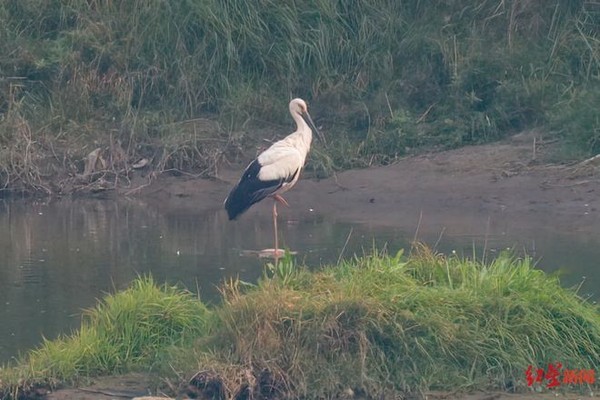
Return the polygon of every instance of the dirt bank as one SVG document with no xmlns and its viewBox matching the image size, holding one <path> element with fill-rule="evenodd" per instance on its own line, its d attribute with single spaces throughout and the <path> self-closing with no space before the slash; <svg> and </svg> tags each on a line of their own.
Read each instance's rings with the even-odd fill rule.
<svg viewBox="0 0 600 400">
<path fill-rule="evenodd" d="M 513 221 L 510 229 L 517 230 L 534 224 L 542 229 L 560 229 L 564 231 L 600 235 L 600 161 L 567 165 L 548 163 L 553 150 L 553 143 L 545 143 L 538 133 L 528 132 L 502 142 L 404 158 L 389 166 L 346 171 L 324 180 L 303 179 L 286 196 L 292 208 L 280 212 L 281 218 L 295 219 L 312 212 L 321 213 L 331 219 L 391 226 L 401 229 L 438 233 L 450 225 L 456 234 L 481 234 L 503 230 L 503 221 L 509 219 Z M 221 209 L 223 200 L 246 164 L 241 163 L 222 169 L 219 173 L 219 179 L 213 181 L 188 178 L 163 177 L 135 192 L 137 196 L 177 212 L 183 212 Z M 271 203 L 266 201 L 253 207 L 241 218 L 249 218 L 258 213 L 270 213 Z"/>
<path fill-rule="evenodd" d="M 147 376 L 136 374 L 131 374 L 124 376 L 115 376 L 99 378 L 80 388 L 64 389 L 49 392 L 43 391 L 39 392 L 48 400 L 102 400 L 125 399 L 154 399 L 163 398 L 167 400 L 171 398 L 156 389 L 156 385 L 163 386 L 158 382 L 151 382 Z M 566 393 L 561 390 L 546 390 L 542 393 L 538 392 L 520 393 L 482 392 L 465 393 L 457 392 L 425 392 L 421 398 L 425 400 L 542 400 L 546 399 L 565 400 L 598 399 L 598 395 L 584 391 L 580 393 Z M 177 398 L 189 398 L 183 391 Z M 415 400 L 420 397 L 408 397 Z M 152 392 L 156 397 L 150 397 Z"/>
</svg>

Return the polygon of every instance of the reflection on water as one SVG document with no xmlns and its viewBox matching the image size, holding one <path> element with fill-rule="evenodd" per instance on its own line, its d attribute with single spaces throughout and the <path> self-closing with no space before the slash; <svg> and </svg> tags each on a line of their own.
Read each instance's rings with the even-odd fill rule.
<svg viewBox="0 0 600 400">
<path fill-rule="evenodd" d="M 78 326 L 82 309 L 92 307 L 104 293 L 125 288 L 138 274 L 151 273 L 158 282 L 180 283 L 201 296 L 206 301 L 217 301 L 216 285 L 225 277 L 238 276 L 247 281 L 256 280 L 261 273 L 264 260 L 239 256 L 246 250 L 257 250 L 272 247 L 273 236 L 270 215 L 250 217 L 231 223 L 222 212 L 191 215 L 153 208 L 131 201 L 80 200 L 48 203 L 36 202 L 0 202 L 0 362 L 4 362 L 22 352 L 39 344 L 43 337 L 53 338 Z M 600 258 L 600 243 L 598 238 L 575 238 L 555 232 L 541 232 L 532 227 L 530 232 L 522 232 L 512 237 L 489 231 L 486 238 L 470 236 L 420 235 L 420 239 L 444 252 L 455 250 L 462 254 L 480 256 L 484 245 L 490 254 L 506 247 L 513 247 L 541 259 L 540 266 L 552 272 L 566 266 L 573 267 L 564 271 L 563 281 L 565 285 L 576 285 L 587 275 L 583 292 L 600 287 L 600 273 L 593 263 Z M 408 247 L 415 232 L 332 221 L 317 214 L 301 221 L 280 219 L 280 234 L 287 247 L 299 252 L 298 258 L 311 265 L 336 262 L 342 251 L 346 257 L 386 244 L 391 251 Z"/>
</svg>

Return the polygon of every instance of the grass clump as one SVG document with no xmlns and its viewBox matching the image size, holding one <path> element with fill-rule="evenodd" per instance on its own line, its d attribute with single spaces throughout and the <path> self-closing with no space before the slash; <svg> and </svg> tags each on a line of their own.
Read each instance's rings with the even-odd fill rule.
<svg viewBox="0 0 600 400">
<path fill-rule="evenodd" d="M 125 372 L 141 368 L 146 370 L 155 364 L 169 346 L 177 345 L 181 346 L 185 341 L 206 333 L 210 314 L 206 307 L 189 292 L 168 285 L 157 286 L 151 277 L 136 279 L 128 289 L 106 297 L 95 307 L 84 312 L 80 329 L 69 335 L 53 340 L 45 340 L 41 346 L 22 357 L 16 366 L 2 368 L 0 375 L 0 383 L 20 381 L 22 387 L 17 389 L 26 390 L 29 383 L 50 382 L 73 382 L 90 376 Z"/>
<path fill-rule="evenodd" d="M 596 369 L 600 366 L 600 314 L 598 308 L 583 301 L 574 293 L 560 287 L 558 279 L 534 269 L 530 259 L 519 259 L 505 254 L 488 264 L 434 254 L 424 248 L 407 259 L 399 255 L 375 254 L 354 259 L 314 273 L 299 269 L 295 275 L 278 273 L 248 291 L 235 282 L 225 287 L 223 305 L 215 310 L 217 338 L 209 342 L 210 351 L 199 347 L 172 365 L 188 367 L 196 363 L 200 372 L 191 380 L 201 391 L 209 387 L 222 387 L 225 398 L 235 398 L 244 392 L 286 398 L 331 398 L 343 393 L 366 394 L 374 397 L 432 389 L 450 390 L 471 389 L 523 389 L 526 385 L 524 372 L 529 365 L 544 366 L 559 360 L 569 368 Z"/>
<path fill-rule="evenodd" d="M 355 258 L 313 272 L 297 267 L 291 258 L 284 259 L 275 267 L 270 268 L 255 286 L 233 280 L 223 286 L 223 302 L 210 311 L 210 320 L 202 304 L 186 294 L 183 300 L 198 303 L 185 309 L 198 315 L 195 323 L 186 311 L 185 337 L 197 337 L 193 342 L 177 340 L 184 330 L 181 326 L 169 339 L 150 341 L 153 352 L 148 352 L 137 337 L 167 336 L 172 328 L 149 329 L 163 324 L 162 312 L 157 321 L 147 318 L 148 328 L 137 322 L 135 335 L 118 325 L 130 320 L 113 320 L 112 334 L 101 338 L 113 350 L 98 352 L 90 344 L 102 331 L 99 320 L 93 318 L 69 339 L 46 343 L 30 355 L 24 365 L 36 369 L 37 380 L 50 376 L 71 380 L 77 375 L 107 372 L 106 366 L 114 367 L 114 360 L 123 360 L 117 366 L 122 370 L 129 365 L 151 365 L 152 353 L 175 341 L 160 365 L 154 365 L 162 377 L 191 377 L 181 384 L 193 396 L 219 398 L 332 398 L 349 395 L 385 398 L 432 389 L 447 390 L 492 389 L 519 390 L 526 389 L 525 372 L 529 365 L 542 367 L 560 361 L 568 369 L 600 369 L 600 310 L 559 285 L 558 279 L 534 268 L 530 259 L 520 259 L 505 253 L 488 263 L 435 254 L 426 248 L 419 248 L 408 257 L 378 253 Z M 2 382 L 10 382 L 8 372 L 23 371 L 22 367 L 2 370 Z M 102 310 L 118 299 L 117 295 L 96 310 Z M 59 364 L 64 365 L 64 372 L 56 373 Z M 72 354 L 67 363 L 64 354 Z"/>
</svg>

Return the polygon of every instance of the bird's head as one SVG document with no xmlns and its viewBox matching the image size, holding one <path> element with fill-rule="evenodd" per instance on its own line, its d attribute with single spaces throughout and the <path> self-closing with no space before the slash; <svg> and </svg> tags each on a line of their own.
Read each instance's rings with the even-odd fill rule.
<svg viewBox="0 0 600 400">
<path fill-rule="evenodd" d="M 298 115 L 308 124 L 311 129 L 324 144 L 326 143 L 325 139 L 323 135 L 317 128 L 309 114 L 307 105 L 305 101 L 299 98 L 295 98 L 290 102 L 289 107 L 290 112 L 293 116 Z"/>
</svg>

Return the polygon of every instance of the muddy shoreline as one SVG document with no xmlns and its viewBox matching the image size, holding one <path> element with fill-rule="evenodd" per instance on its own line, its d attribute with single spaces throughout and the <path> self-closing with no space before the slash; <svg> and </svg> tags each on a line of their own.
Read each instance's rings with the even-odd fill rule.
<svg viewBox="0 0 600 400">
<path fill-rule="evenodd" d="M 408 157 L 387 166 L 341 172 L 321 181 L 304 177 L 286 196 L 291 207 L 280 211 L 281 218 L 296 219 L 314 212 L 323 214 L 334 220 L 360 222 L 381 226 L 389 226 L 426 233 L 439 233 L 446 227 L 452 226 L 453 234 L 481 234 L 502 230 L 502 222 L 508 218 L 519 223 L 510 226 L 514 231 L 534 224 L 542 229 L 557 230 L 576 234 L 600 236 L 600 166 L 572 164 L 552 164 L 547 161 L 552 151 L 552 144 L 547 145 L 532 131 L 498 143 L 466 147 L 455 150 Z M 170 212 L 197 212 L 222 209 L 223 200 L 245 166 L 244 161 L 219 171 L 218 179 L 212 180 L 163 176 L 136 191 L 133 196 L 149 204 L 159 204 Z M 271 202 L 263 201 L 250 209 L 242 218 L 250 218 L 270 212 Z M 532 158 L 532 138 L 536 138 L 536 159 Z"/>
</svg>

